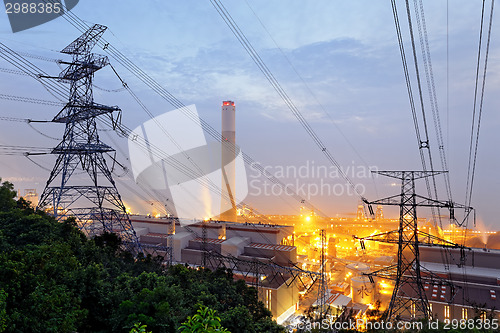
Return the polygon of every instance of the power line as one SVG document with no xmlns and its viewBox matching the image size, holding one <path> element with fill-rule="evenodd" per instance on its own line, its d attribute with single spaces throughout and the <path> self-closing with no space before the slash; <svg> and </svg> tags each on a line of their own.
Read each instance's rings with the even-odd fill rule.
<svg viewBox="0 0 500 333">
<path fill-rule="evenodd" d="M 29 146 L 20 146 L 4 145 L 0 145 L 0 155 L 16 155 L 21 156 L 36 155 L 49 154 L 52 150 L 52 148 L 37 147 Z"/>
<path fill-rule="evenodd" d="M 446 142 L 446 146 L 448 150 L 448 154 L 449 152 L 450 147 L 449 138 L 449 0 L 446 0 Z"/>
<path fill-rule="evenodd" d="M 62 87 L 55 84 L 47 83 L 46 88 L 50 91 L 57 94 L 58 93 L 62 93 Z M 107 119 L 106 117 L 106 121 L 108 121 L 108 125 L 110 125 L 117 128 L 119 124 L 115 123 L 114 123 L 113 119 Z M 40 69 L 39 73 L 42 73 L 34 76 L 35 77 L 39 78 L 37 79 L 45 78 L 45 77 L 49 78 L 49 76 L 42 74 L 44 73 Z M 17 64 L 17 63 L 19 63 L 14 60 L 10 59 L 12 63 L 13 62 Z M 14 55 L 18 55 L 14 52 L 13 53 Z"/>
<path fill-rule="evenodd" d="M 18 70 L 9 69 L 5 68 L 0 68 L 0 72 L 9 73 L 9 74 L 24 75 L 28 75 L 25 72 Z"/>
<path fill-rule="evenodd" d="M 210 135 L 220 142 L 222 136 L 218 132 L 202 119 L 197 118 L 197 115 L 193 114 L 184 104 L 177 99 L 168 91 L 162 87 L 127 58 L 112 45 L 104 39 L 100 39 L 98 44 L 119 63 L 142 81 L 163 98 L 175 107 L 181 109 L 184 114 L 195 121 L 200 121 L 203 129 Z M 302 203 L 306 203 L 310 207 L 322 215 L 327 216 L 296 193 L 295 193 L 291 187 L 285 185 L 272 175 L 259 164 L 249 157 L 247 154 L 243 153 L 245 163 L 253 165 L 267 178 L 272 182 L 279 185 L 288 194 L 293 193 L 292 197 Z M 63 17 L 76 28 L 83 32 L 89 27 L 69 10 Z M 341 175 L 346 178 L 345 174 L 338 163 L 336 165 Z M 326 149 L 322 144 L 325 154 L 330 156 L 330 159 L 334 160 L 330 153 Z M 352 182 L 347 178 L 348 183 L 359 193 Z M 54 87 L 48 89 L 52 94 Z M 56 91 L 56 93 L 61 93 L 61 91 Z M 47 2 L 51 0 L 43 0 Z M 65 95 L 62 99 L 66 99 Z M 232 147 L 228 147 L 230 150 Z"/>
<path fill-rule="evenodd" d="M 208 179 L 202 175 L 201 170 L 196 173 L 177 160 L 169 158 L 167 163 L 172 165 L 179 171 L 194 179 L 201 184 L 217 194 L 222 195 L 219 187 L 214 184 Z M 23 70 L 26 75 L 40 79 L 42 77 L 49 77 L 46 73 L 21 57 L 18 53 L 7 48 L 6 54 L 12 55 L 6 58 L 7 61 L 16 66 L 28 65 L 25 68 L 36 69 L 39 74 L 35 75 L 26 69 Z M 140 142 L 142 149 L 149 151 L 156 149 L 155 155 L 161 159 L 168 155 L 157 147 L 155 147 L 147 140 L 141 137 L 142 141 Z M 110 128 L 119 129 L 124 135 L 129 136 L 134 132 L 125 126 L 121 125 L 118 127 L 113 121 L 99 119 L 102 121 Z M 64 89 L 59 82 L 48 81 L 45 85 L 47 89 L 55 94 L 62 94 L 62 89 Z M 153 115 L 128 86 L 123 80 L 122 82 L 124 86 L 134 98 L 136 101 L 152 119 L 155 119 Z M 10 118 L 7 120 L 11 120 L 21 121 L 29 123 L 34 121 L 27 119 Z M 174 143 L 177 143 L 175 141 L 160 124 L 158 124 Z M 26 102 L 30 99 L 17 98 L 16 101 L 21 101 Z M 113 67 L 114 72 L 118 75 L 114 69 Z"/>
<path fill-rule="evenodd" d="M 260 18 L 247 0 L 245 2 L 270 38 L 273 42 L 276 47 L 280 52 L 294 72 L 314 99 L 320 108 L 334 126 L 338 131 L 349 146 L 350 148 L 357 156 L 365 166 L 369 169 L 369 165 L 368 164 L 363 157 L 351 142 L 342 130 L 337 124 L 334 120 L 330 114 L 319 100 L 317 96 L 310 87 L 298 71 L 282 48 L 279 45 L 276 40 L 271 34 Z M 373 177 L 372 178 L 370 174 L 374 187 L 376 193 L 378 193 L 376 184 Z"/>
<path fill-rule="evenodd" d="M 429 177 L 425 177 L 425 182 L 427 191 L 429 198 L 433 198 L 429 178 L 431 178 L 433 183 L 435 200 L 438 200 L 436 177 L 433 166 L 425 111 L 424 106 L 417 56 L 413 31 L 411 14 L 408 0 L 405 1 L 406 5 L 406 10 L 414 62 L 416 79 L 418 87 L 419 97 L 424 129 L 423 133 L 424 139 L 422 137 L 413 92 L 410 74 L 406 57 L 405 49 L 397 7 L 395 0 L 391 0 L 391 2 L 401 58 L 403 67 L 414 127 L 418 145 L 419 153 L 423 171 L 427 172 L 427 164 L 424 149 L 427 149 L 427 155 L 429 162 L 431 171 Z M 417 17 L 421 48 L 423 54 L 427 77 L 429 77 L 429 69 L 427 65 L 427 60 L 430 65 L 430 52 L 424 47 L 424 43 L 420 19 L 418 12 L 418 8 L 414 2 Z M 436 215 L 438 218 L 440 227 L 443 228 L 441 217 L 440 207 L 430 207 L 434 225 L 437 229 Z M 448 256 L 440 250 L 443 261 L 447 264 L 444 266 L 448 267 Z M 422 18 L 423 16 L 423 6 L 420 7 Z M 430 87 L 430 96 L 432 100 L 433 94 Z M 435 121 L 436 128 L 439 128 L 438 124 Z"/>
<path fill-rule="evenodd" d="M 362 194 L 357 188 L 350 178 L 345 174 L 340 165 L 330 152 L 316 133 L 298 109 L 272 73 L 249 41 L 234 20 L 220 0 L 210 0 L 213 6 L 234 35 L 250 56 L 251 58 L 268 81 L 284 102 L 289 109 L 329 161 L 338 169 L 339 173 L 353 189 L 360 198 L 364 199 Z"/>
<path fill-rule="evenodd" d="M 410 6 L 408 0 L 405 1 L 408 24 L 409 30 L 417 85 L 418 91 L 420 110 L 422 115 L 423 127 L 423 134 L 420 128 L 418 115 L 412 85 L 403 39 L 396 1 L 391 0 L 391 3 L 401 57 L 410 106 L 419 152 L 423 171 L 428 171 L 427 162 L 428 158 L 430 171 L 434 171 L 431 149 L 430 148 L 429 137 L 421 83 L 416 49 L 411 15 Z M 430 180 L 426 177 L 425 180 L 426 186 L 429 197 L 438 199 L 437 186 L 435 175 L 433 173 L 431 177 L 434 190 L 434 194 L 432 193 Z M 436 215 L 438 218 L 442 229 L 441 214 L 435 212 L 434 207 L 431 207 L 432 215 L 437 228 Z M 423 38 L 421 44 L 424 53 L 425 52 Z M 427 158 L 424 152 L 427 148 Z"/>
<path fill-rule="evenodd" d="M 27 119 L 20 118 L 8 117 L 0 116 L 0 120 L 6 121 L 17 122 L 26 122 L 29 120 Z"/>
<path fill-rule="evenodd" d="M 417 20 L 417 24 L 419 33 L 421 50 L 423 57 L 423 61 L 427 84 L 430 103 L 436 135 L 442 170 L 449 171 L 447 162 L 441 125 L 440 115 L 434 78 L 430 51 L 423 4 L 422 0 L 419 0 L 419 6 L 417 6 L 417 1 L 414 0 L 415 15 Z M 451 203 L 453 201 L 451 187 L 449 177 L 449 172 L 444 173 L 444 178 L 448 199 Z M 436 198 L 437 200 L 437 191 L 435 191 Z M 439 209 L 438 209 L 438 213 L 440 216 Z"/>
<path fill-rule="evenodd" d="M 41 104 L 53 106 L 62 106 L 65 104 L 64 103 L 53 101 L 46 100 L 27 97 L 18 96 L 5 94 L 0 94 L 0 99 L 15 101 L 19 101 L 24 102 L 36 104 Z"/>
<path fill-rule="evenodd" d="M 176 108 L 180 109 L 187 117 L 196 123 L 200 123 L 204 131 L 218 141 L 222 141 L 222 135 L 212 127 L 204 120 L 190 110 L 181 102 L 167 90 L 160 85 L 106 40 L 103 38 L 97 42 L 116 62 L 120 64 L 149 87 L 156 93 Z M 268 179 L 282 188 L 286 193 L 299 202 L 304 203 L 312 209 L 324 216 L 327 216 L 308 201 L 303 198 L 299 195 L 291 188 L 280 181 L 247 154 L 242 152 L 243 158 L 246 164 L 252 165 Z M 62 17 L 66 20 L 78 30 L 84 32 L 88 27 L 85 22 L 69 11 Z M 225 149 L 234 149 L 238 146 L 231 144 L 227 144 Z M 42 0 L 47 2 L 52 0 Z M 338 170 L 343 173 L 341 169 Z"/>
<path fill-rule="evenodd" d="M 93 87 L 97 88 L 97 89 L 102 91 L 114 93 L 121 92 L 125 90 L 125 87 L 118 88 L 114 89 L 107 89 L 99 86 L 95 84 L 93 84 Z"/>
<path fill-rule="evenodd" d="M 36 80 L 53 96 L 60 101 L 63 102 L 67 99 L 67 92 L 65 92 L 64 87 L 60 82 L 56 82 L 54 85 L 48 84 L 41 78 L 44 76 L 49 76 L 43 70 L 36 66 L 2 43 L 0 43 L 0 57 L 4 58 L 8 62 L 15 66 L 18 70 L 22 72 Z"/>
<path fill-rule="evenodd" d="M 485 0 L 483 0 L 479 41 L 476 74 L 473 111 L 469 156 L 466 192 L 466 205 L 470 206 L 472 199 L 473 188 L 476 165 L 479 139 L 481 120 L 483 108 L 484 95 L 488 60 L 491 35 L 491 31 L 493 19 L 494 0 L 491 1 L 491 6 L 488 30 L 487 43 L 484 60 L 483 73 L 481 88 L 481 94 L 479 104 L 477 120 L 477 127 L 474 131 L 475 124 L 476 110 L 478 90 L 480 65 L 484 15 L 484 10 Z M 473 146 L 474 136 L 475 131 L 475 141 Z"/>
<path fill-rule="evenodd" d="M 419 144 L 419 150 L 427 149 L 429 162 L 431 171 L 434 171 L 430 146 L 429 134 L 428 129 L 423 97 L 422 86 L 420 78 L 420 72 L 418 64 L 417 55 L 414 36 L 410 8 L 408 0 L 406 0 L 406 8 L 408 23 L 409 27 L 413 58 L 414 65 L 420 105 L 420 110 L 422 114 L 422 118 L 424 131 L 424 140 L 421 140 Z M 435 178 L 434 174 L 430 177 L 433 179 L 435 195 L 435 199 L 437 199 L 437 191 Z M 426 177 L 426 183 L 428 191 L 428 195 L 432 197 L 430 186 L 428 181 Z M 423 170 L 426 171 L 427 167 L 424 159 L 422 162 L 423 166 Z M 437 216 L 433 211 L 433 217 Z"/>
</svg>

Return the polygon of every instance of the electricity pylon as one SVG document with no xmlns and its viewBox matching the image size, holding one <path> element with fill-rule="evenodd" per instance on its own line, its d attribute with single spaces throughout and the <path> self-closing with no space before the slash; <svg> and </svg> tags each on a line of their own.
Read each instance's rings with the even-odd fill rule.
<svg viewBox="0 0 500 333">
<path fill-rule="evenodd" d="M 114 149 L 101 141 L 98 133 L 96 121 L 99 117 L 107 117 L 115 126 L 120 119 L 121 111 L 117 106 L 106 106 L 94 102 L 93 89 L 94 73 L 109 64 L 108 57 L 90 52 L 108 27 L 96 24 L 60 52 L 72 55 L 72 62 L 60 62 L 69 66 L 56 77 L 43 77 L 69 84 L 69 101 L 59 113 L 53 118 L 52 122 L 66 124 L 62 140 L 50 153 L 58 155 L 37 207 L 49 211 L 59 220 L 72 216 L 76 217 L 78 226 L 91 237 L 106 232 L 115 232 L 120 236 L 125 248 L 135 253 L 141 251 L 141 247 L 103 154 L 113 153 Z"/>
<path fill-rule="evenodd" d="M 415 180 L 443 173 L 443 171 L 377 171 L 378 174 L 401 180 L 401 194 L 370 202 L 364 200 L 373 216 L 372 205 L 391 205 L 400 207 L 399 226 L 398 230 L 387 232 L 362 238 L 354 237 L 361 241 L 361 248 L 365 249 L 364 241 L 374 241 L 394 244 L 398 244 L 397 263 L 386 268 L 367 274 L 373 284 L 373 275 L 396 281 L 395 286 L 388 309 L 387 320 L 392 320 L 398 318 L 421 318 L 430 319 L 432 315 L 424 288 L 423 278 L 434 280 L 440 278 L 427 270 L 423 275 L 420 263 L 419 245 L 429 245 L 447 248 L 459 248 L 463 250 L 463 246 L 445 240 L 419 230 L 417 223 L 417 207 L 436 207 L 449 209 L 450 219 L 454 219 L 454 208 L 472 209 L 461 205 L 446 201 L 441 201 L 417 195 L 415 191 Z"/>
<path fill-rule="evenodd" d="M 328 297 L 327 290 L 328 290 L 327 285 L 325 263 L 326 265 L 326 234 L 324 229 L 321 229 L 320 236 L 321 240 L 321 244 L 320 263 L 321 263 L 318 290 L 318 299 L 317 297 L 318 312 L 320 319 L 323 319 L 326 314 L 327 314 L 329 306 L 327 303 L 327 295 Z"/>
</svg>

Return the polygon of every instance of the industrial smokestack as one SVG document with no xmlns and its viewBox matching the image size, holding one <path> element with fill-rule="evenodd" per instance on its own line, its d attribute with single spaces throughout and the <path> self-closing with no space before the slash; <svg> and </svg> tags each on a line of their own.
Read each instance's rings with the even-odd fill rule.
<svg viewBox="0 0 500 333">
<path fill-rule="evenodd" d="M 235 141 L 235 103 L 232 101 L 223 101 L 222 108 L 222 143 L 221 147 L 222 151 L 221 165 L 222 177 L 221 210 L 220 219 L 224 221 L 231 221 L 236 222 L 237 220 L 236 208 L 234 196 L 235 190 L 235 160 L 236 156 Z"/>
</svg>

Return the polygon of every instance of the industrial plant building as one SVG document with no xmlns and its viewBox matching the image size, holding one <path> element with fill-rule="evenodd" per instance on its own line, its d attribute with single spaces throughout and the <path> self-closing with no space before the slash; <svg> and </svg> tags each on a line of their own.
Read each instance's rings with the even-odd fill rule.
<svg viewBox="0 0 500 333">
<path fill-rule="evenodd" d="M 471 251 L 466 251 L 461 264 L 461 251 L 457 249 L 448 250 L 448 256 L 440 252 L 444 250 L 436 247 L 420 247 L 420 255 L 421 265 L 427 273 L 423 273 L 424 281 L 424 288 L 431 310 L 434 319 L 444 320 L 467 320 L 477 318 L 483 319 L 490 318 L 500 318 L 500 250 L 481 249 L 475 248 Z M 431 274 L 443 279 L 431 278 Z"/>
<path fill-rule="evenodd" d="M 278 323 L 282 323 L 298 309 L 299 297 L 298 283 L 293 276 L 286 274 L 278 274 L 272 269 L 261 269 L 263 265 L 256 266 L 251 264 L 256 262 L 265 263 L 271 263 L 285 267 L 291 267 L 297 264 L 297 251 L 295 246 L 287 245 L 293 234 L 293 227 L 279 225 L 227 222 L 210 220 L 202 222 L 184 221 L 174 218 L 155 218 L 131 215 L 131 221 L 140 241 L 147 249 L 156 246 L 168 246 L 172 248 L 172 263 L 187 264 L 193 267 L 200 267 L 215 268 L 223 266 L 233 269 L 234 278 L 245 280 L 247 284 L 258 287 L 260 300 L 264 303 Z M 232 265 L 228 263 L 228 259 L 223 258 L 232 258 Z M 257 272 L 254 267 L 261 267 Z"/>
</svg>

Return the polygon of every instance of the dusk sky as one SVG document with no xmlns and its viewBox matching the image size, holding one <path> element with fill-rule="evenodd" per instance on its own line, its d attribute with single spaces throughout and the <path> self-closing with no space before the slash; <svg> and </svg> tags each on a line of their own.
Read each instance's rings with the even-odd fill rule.
<svg viewBox="0 0 500 333">
<path fill-rule="evenodd" d="M 223 2 L 228 11 L 284 89 L 352 181 L 363 189 L 364 196 L 370 200 L 399 193 L 401 188 L 392 179 L 381 177 L 371 179 L 369 169 L 388 170 L 422 170 L 401 61 L 390 1 L 311 1 L 243 0 Z M 109 27 L 103 37 L 186 105 L 195 104 L 201 118 L 220 132 L 221 126 L 220 112 L 222 101 L 231 100 L 236 102 L 236 140 L 240 148 L 286 184 L 290 185 L 328 216 L 352 216 L 359 201 L 274 90 L 242 47 L 209 1 L 181 1 L 83 0 L 71 11 L 89 24 L 98 23 Z M 447 25 L 447 0 L 423 1 L 436 91 L 454 202 L 464 203 L 482 1 L 450 0 Z M 496 230 L 500 229 L 499 212 L 500 160 L 498 144 L 500 140 L 500 42 L 497 5 L 494 15 L 472 203 L 480 224 Z M 79 36 L 80 32 L 62 18 L 22 32 L 12 33 L 6 13 L 2 11 L 0 22 L 0 42 L 17 51 L 55 59 L 70 60 L 68 56 L 58 52 Z M 31 157 L 39 166 L 24 157 L 0 155 L 0 178 L 13 182 L 19 190 L 34 188 L 41 194 L 55 159 L 54 156 Z M 0 120 L 0 145 L 43 147 L 56 146 L 63 130 L 62 124 L 32 124 L 38 132 L 25 123 Z M 247 166 L 249 193 L 245 202 L 266 214 L 297 214 L 301 203 L 285 196 L 265 195 L 265 178 L 258 177 L 251 166 Z M 99 103 L 119 106 L 123 111 L 123 123 L 133 129 L 150 119 L 126 91 L 108 92 L 95 88 L 95 100 Z M 0 71 L 0 93 L 56 101 L 41 85 L 30 78 Z M 17 102 L 0 99 L 0 116 L 49 120 L 60 111 L 60 107 Z M 111 59 L 118 73 L 155 116 L 174 109 L 129 72 Z M 116 169 L 115 179 L 125 202 L 134 211 L 147 213 L 147 203 L 130 191 L 130 187 L 142 191 L 133 183 L 132 176 Z M 127 165 L 127 140 L 107 130 L 100 132 L 102 141 L 118 148 L 117 159 Z M 95 85 L 112 91 L 121 87 L 120 81 L 109 67 L 97 72 Z M 427 116 L 435 170 L 441 170 L 432 115 L 428 108 Z M 398 1 L 407 55 L 411 55 L 404 2 Z M 47 72 L 56 75 L 62 70 L 56 63 L 27 58 Z M 10 64 L 0 58 L 0 69 L 13 69 Z M 440 199 L 447 200 L 441 179 L 439 185 Z M 427 195 L 423 181 L 417 188 L 420 194 Z M 397 211 L 386 210 L 389 216 L 397 217 Z M 107 54 L 97 46 L 94 53 Z M 430 212 L 423 210 L 420 216 L 427 217 Z M 426 85 L 423 97 L 428 98 Z M 447 63 L 447 38 L 449 54 Z"/>
</svg>

